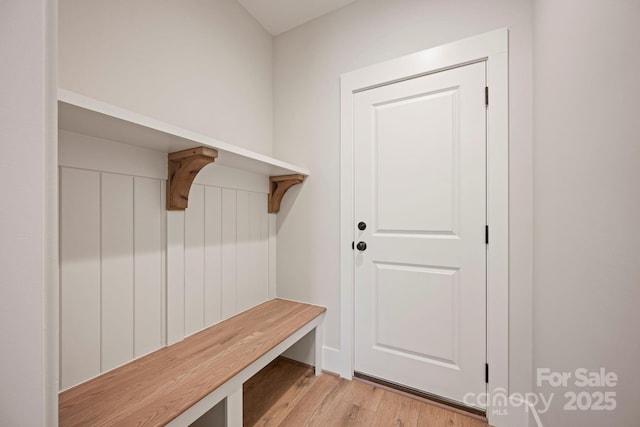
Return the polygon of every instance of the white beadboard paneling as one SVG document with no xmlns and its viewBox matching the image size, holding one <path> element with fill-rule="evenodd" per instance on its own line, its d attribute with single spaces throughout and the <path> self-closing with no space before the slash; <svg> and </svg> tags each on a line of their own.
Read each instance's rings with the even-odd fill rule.
<svg viewBox="0 0 640 427">
<path fill-rule="evenodd" d="M 163 281 L 162 268 L 163 240 L 162 235 L 164 227 L 162 215 L 163 209 L 162 185 L 159 180 L 136 177 L 134 181 L 134 206 L 135 274 L 134 321 L 135 355 L 137 357 L 157 349 L 163 345 L 162 328 L 163 315 L 162 296 Z"/>
<path fill-rule="evenodd" d="M 60 389 L 65 389 L 100 373 L 100 314 L 101 310 L 100 301 L 100 174 L 93 172 L 62 168 L 60 174 L 60 224 L 61 228 L 60 249 L 61 268 L 60 295 L 61 300 L 60 349 L 61 353 L 60 380 Z"/>
<path fill-rule="evenodd" d="M 192 185 L 189 196 L 189 206 L 185 211 L 185 247 L 184 252 L 185 274 L 185 334 L 189 335 L 204 328 L 204 185 Z"/>
<path fill-rule="evenodd" d="M 167 154 L 153 150 L 129 145 L 63 130 L 59 130 L 59 166 L 70 167 L 159 179 L 167 180 Z"/>
<path fill-rule="evenodd" d="M 230 317 L 236 313 L 236 285 L 237 281 L 236 274 L 236 230 L 237 194 L 236 190 L 222 189 L 222 224 L 225 224 L 222 228 L 221 269 L 221 295 L 222 319 Z"/>
<path fill-rule="evenodd" d="M 184 299 L 185 295 L 184 282 L 185 275 L 184 256 L 184 231 L 185 211 L 168 211 L 166 216 L 167 224 L 167 337 L 167 342 L 169 345 L 182 340 L 185 335 L 184 320 Z"/>
<path fill-rule="evenodd" d="M 205 325 L 211 325 L 221 320 L 221 254 L 222 232 L 222 189 L 215 187 L 205 186 L 205 205 L 204 209 L 205 219 L 205 226 L 204 235 L 205 239 L 204 266 L 204 278 L 205 290 L 204 294 L 205 302 Z"/>
<path fill-rule="evenodd" d="M 61 386 L 67 388 L 167 344 L 172 344 L 201 329 L 275 296 L 275 215 L 267 214 L 268 177 L 223 167 L 213 164 L 200 174 L 190 193 L 189 207 L 185 212 L 165 210 L 165 191 L 166 161 L 164 154 L 60 130 L 62 143 L 61 154 L 61 336 Z"/>
<path fill-rule="evenodd" d="M 102 280 L 101 341 L 101 370 L 106 371 L 133 359 L 134 350 L 133 327 L 134 264 L 133 203 L 133 177 L 124 175 L 102 174 L 101 205 Z"/>
<path fill-rule="evenodd" d="M 184 218 L 185 238 L 184 249 L 184 334 L 189 335 L 247 308 L 265 301 L 269 298 L 269 230 L 266 194 L 193 184 L 189 198 L 189 205 Z"/>
</svg>

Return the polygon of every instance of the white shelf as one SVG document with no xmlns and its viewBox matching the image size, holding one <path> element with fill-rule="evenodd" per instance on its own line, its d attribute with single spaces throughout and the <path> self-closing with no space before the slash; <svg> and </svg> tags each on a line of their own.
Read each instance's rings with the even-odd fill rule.
<svg viewBox="0 0 640 427">
<path fill-rule="evenodd" d="M 215 164 L 271 176 L 294 174 L 310 175 L 308 170 L 261 154 L 190 131 L 69 91 L 58 88 L 58 106 L 59 128 L 77 133 L 168 153 L 201 146 L 214 148 L 219 151 Z"/>
</svg>

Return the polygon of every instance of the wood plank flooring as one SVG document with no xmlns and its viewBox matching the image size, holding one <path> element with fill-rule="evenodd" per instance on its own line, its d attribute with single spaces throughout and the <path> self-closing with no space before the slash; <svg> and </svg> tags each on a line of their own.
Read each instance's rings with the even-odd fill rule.
<svg viewBox="0 0 640 427">
<path fill-rule="evenodd" d="M 280 358 L 257 374 L 244 385 L 244 426 L 319 426 L 323 427 L 342 426 L 391 427 L 432 427 L 448 426 L 471 427 L 489 427 L 486 423 L 470 417 L 432 405 L 423 401 L 359 381 L 349 381 L 327 374 L 316 377 L 311 369 L 284 358 Z"/>
</svg>

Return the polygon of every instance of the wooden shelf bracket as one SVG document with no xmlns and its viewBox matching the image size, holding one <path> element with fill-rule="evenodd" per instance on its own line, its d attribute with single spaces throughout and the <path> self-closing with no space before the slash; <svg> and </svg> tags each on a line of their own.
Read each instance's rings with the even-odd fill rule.
<svg viewBox="0 0 640 427">
<path fill-rule="evenodd" d="M 167 210 L 183 210 L 187 208 L 189 192 L 195 178 L 201 169 L 205 166 L 215 161 L 218 155 L 218 151 L 214 149 L 205 147 L 198 147 L 190 149 L 184 150 L 168 154 L 168 171 L 167 194 L 166 200 Z"/>
<path fill-rule="evenodd" d="M 305 175 L 299 174 L 292 174 L 292 175 L 270 176 L 270 191 L 268 197 L 268 213 L 279 213 L 281 201 L 286 192 L 293 186 L 302 183 L 305 179 Z"/>
</svg>

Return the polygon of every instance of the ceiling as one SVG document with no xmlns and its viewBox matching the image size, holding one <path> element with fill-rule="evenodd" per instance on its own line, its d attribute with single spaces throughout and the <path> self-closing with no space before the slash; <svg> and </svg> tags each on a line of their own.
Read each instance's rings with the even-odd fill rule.
<svg viewBox="0 0 640 427">
<path fill-rule="evenodd" d="M 237 0 L 250 14 L 254 16 L 271 35 L 277 35 L 287 31 L 311 20 L 352 3 L 357 0 Z"/>
</svg>

